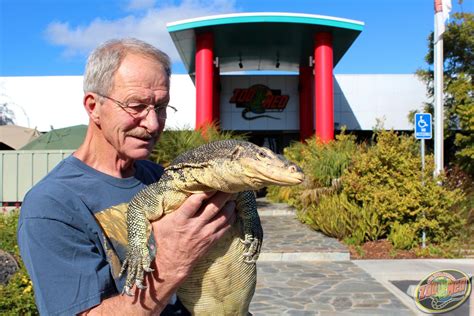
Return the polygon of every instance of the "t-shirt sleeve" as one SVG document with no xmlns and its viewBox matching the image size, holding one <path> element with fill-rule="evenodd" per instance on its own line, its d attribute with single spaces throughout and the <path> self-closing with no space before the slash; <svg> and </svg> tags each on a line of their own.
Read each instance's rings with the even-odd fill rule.
<svg viewBox="0 0 474 316">
<path fill-rule="evenodd" d="M 66 207 L 64 203 L 44 198 L 39 200 L 29 198 L 22 208 L 22 212 L 18 230 L 18 241 L 22 258 L 29 273 L 33 283 L 37 304 L 41 314 L 50 315 L 71 315 L 81 312 L 99 304 L 103 299 L 116 293 L 116 289 L 110 274 L 110 269 L 97 247 L 88 234 L 79 227 L 73 218 L 66 217 L 60 209 Z M 33 207 L 38 208 L 50 207 L 57 212 L 46 212 L 40 218 L 34 215 Z"/>
</svg>

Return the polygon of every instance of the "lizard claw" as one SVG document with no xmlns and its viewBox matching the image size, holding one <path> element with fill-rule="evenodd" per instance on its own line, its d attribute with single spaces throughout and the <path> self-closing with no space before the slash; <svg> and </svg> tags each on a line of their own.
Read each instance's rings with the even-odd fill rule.
<svg viewBox="0 0 474 316">
<path fill-rule="evenodd" d="M 253 264 L 257 262 L 257 259 L 250 259 L 246 258 L 245 260 L 244 258 L 244 263 L 251 264 Z"/>
<path fill-rule="evenodd" d="M 251 241 L 246 239 L 240 239 L 240 242 L 245 245 L 250 245 L 251 243 Z"/>
<path fill-rule="evenodd" d="M 130 287 L 126 286 L 125 285 L 122 291 L 122 295 L 125 294 L 129 296 L 133 296 L 130 290 Z"/>
<path fill-rule="evenodd" d="M 255 263 L 259 255 L 261 244 L 261 240 L 260 240 L 249 234 L 245 234 L 245 239 L 240 241 L 247 247 L 247 252 L 243 253 L 245 263 Z"/>
<path fill-rule="evenodd" d="M 136 287 L 140 289 L 141 290 L 143 290 L 147 288 L 147 286 L 143 285 L 142 281 L 138 280 L 136 280 L 135 283 Z"/>
<path fill-rule="evenodd" d="M 138 288 L 142 290 L 147 288 L 143 285 L 144 273 L 154 271 L 150 267 L 151 260 L 147 248 L 143 251 L 140 250 L 140 247 L 136 247 L 130 246 L 127 254 L 122 266 L 119 276 L 126 272 L 126 278 L 125 285 L 123 289 L 122 294 L 126 294 L 132 296 L 131 290 L 133 283 Z"/>
</svg>

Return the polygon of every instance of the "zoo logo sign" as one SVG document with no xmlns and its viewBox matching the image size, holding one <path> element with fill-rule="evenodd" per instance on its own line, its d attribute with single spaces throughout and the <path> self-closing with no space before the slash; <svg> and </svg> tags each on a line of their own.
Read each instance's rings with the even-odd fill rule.
<svg viewBox="0 0 474 316">
<path fill-rule="evenodd" d="M 447 270 L 440 270 L 432 273 L 420 281 L 416 289 L 414 297 L 416 305 L 422 312 L 437 314 L 450 311 L 462 305 L 470 295 L 472 286 L 469 276 L 459 270 L 449 269 Z"/>
<path fill-rule="evenodd" d="M 264 114 L 267 112 L 282 112 L 287 106 L 289 99 L 289 95 L 282 95 L 280 90 L 275 90 L 261 84 L 256 84 L 246 89 L 240 89 L 242 88 L 235 89 L 229 103 L 236 104 L 236 108 L 244 108 L 242 112 L 242 117 L 246 120 L 252 120 L 260 118 L 267 118 L 279 120 L 280 118 Z"/>
</svg>

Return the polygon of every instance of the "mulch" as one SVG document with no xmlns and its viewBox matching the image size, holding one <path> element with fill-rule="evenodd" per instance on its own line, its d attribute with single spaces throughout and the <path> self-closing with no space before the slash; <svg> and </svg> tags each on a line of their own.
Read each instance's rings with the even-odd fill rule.
<svg viewBox="0 0 474 316">
<path fill-rule="evenodd" d="M 421 257 L 417 256 L 414 250 L 394 250 L 392 244 L 386 239 L 384 240 L 370 241 L 363 244 L 359 248 L 352 245 L 348 246 L 350 253 L 351 259 L 416 259 Z"/>
</svg>

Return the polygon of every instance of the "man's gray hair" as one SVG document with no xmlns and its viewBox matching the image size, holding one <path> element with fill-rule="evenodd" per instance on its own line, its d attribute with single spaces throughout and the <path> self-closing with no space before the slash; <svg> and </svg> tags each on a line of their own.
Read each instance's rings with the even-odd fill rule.
<svg viewBox="0 0 474 316">
<path fill-rule="evenodd" d="M 90 55 L 87 61 L 83 81 L 83 87 L 84 93 L 93 92 L 106 95 L 112 90 L 114 83 L 114 76 L 120 65 L 127 54 L 132 53 L 150 57 L 158 63 L 162 65 L 169 78 L 171 75 L 171 63 L 168 55 L 155 47 L 143 41 L 133 38 L 127 38 L 125 39 L 116 39 L 107 41 L 96 48 Z"/>
</svg>

